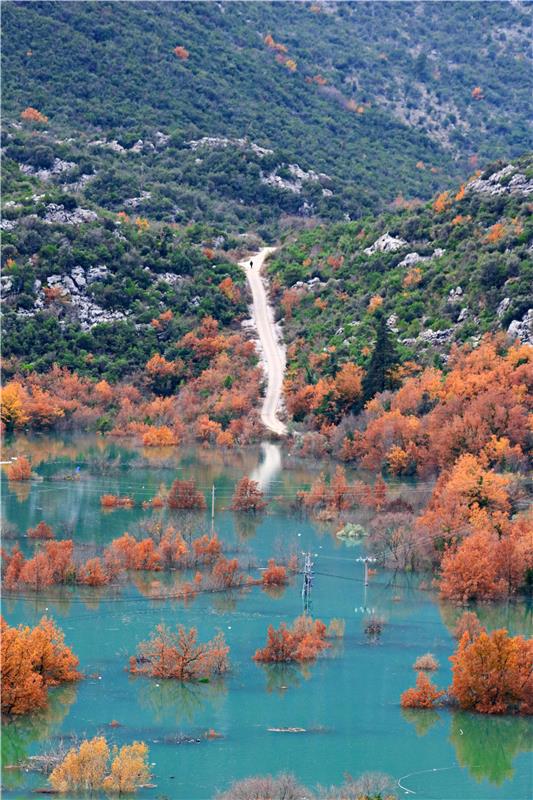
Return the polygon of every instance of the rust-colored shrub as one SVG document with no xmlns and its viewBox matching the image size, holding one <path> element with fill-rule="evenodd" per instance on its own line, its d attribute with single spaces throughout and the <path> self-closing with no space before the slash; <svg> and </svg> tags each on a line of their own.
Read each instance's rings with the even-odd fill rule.
<svg viewBox="0 0 533 800">
<path fill-rule="evenodd" d="M 10 481 L 26 481 L 31 480 L 31 466 L 27 458 L 22 456 L 7 466 L 7 476 Z"/>
<path fill-rule="evenodd" d="M 288 577 L 286 568 L 282 565 L 276 564 L 275 559 L 269 559 L 267 568 L 264 571 L 262 575 L 262 582 L 263 586 L 281 586 L 288 583 Z"/>
<path fill-rule="evenodd" d="M 29 528 L 27 532 L 28 537 L 32 539 L 36 539 L 47 540 L 54 538 L 54 533 L 51 527 L 43 521 L 40 521 L 35 528 Z"/>
<path fill-rule="evenodd" d="M 322 652 L 329 647 L 326 637 L 326 626 L 319 620 L 314 620 L 304 615 L 295 620 L 291 629 L 283 622 L 277 631 L 271 624 L 268 629 L 266 647 L 258 649 L 253 657 L 255 661 L 267 663 L 292 662 L 299 662 L 312 661 Z"/>
<path fill-rule="evenodd" d="M 419 671 L 416 682 L 416 688 L 411 688 L 402 693 L 400 703 L 403 708 L 422 708 L 429 709 L 434 708 L 436 703 L 446 692 L 440 690 L 432 683 L 424 672 Z"/>
</svg>

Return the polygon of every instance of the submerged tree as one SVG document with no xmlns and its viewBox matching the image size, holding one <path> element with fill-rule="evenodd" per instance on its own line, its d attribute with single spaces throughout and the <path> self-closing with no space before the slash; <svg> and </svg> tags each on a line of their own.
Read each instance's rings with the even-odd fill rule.
<svg viewBox="0 0 533 800">
<path fill-rule="evenodd" d="M 533 714 L 533 641 L 529 641 L 520 636 L 510 637 L 504 628 L 488 633 L 483 629 L 473 640 L 467 631 L 462 636 L 455 654 L 451 657 L 453 677 L 450 693 L 459 703 L 462 709 L 491 714 L 520 713 Z"/>
<path fill-rule="evenodd" d="M 133 792 L 147 782 L 150 777 L 148 761 L 148 747 L 142 741 L 120 747 L 114 747 L 111 752 L 105 737 L 98 736 L 90 740 L 84 740 L 78 748 L 72 748 L 61 763 L 52 771 L 49 780 L 54 790 L 58 792 L 96 792 L 101 790 L 111 794 L 124 794 Z"/>
<path fill-rule="evenodd" d="M 176 479 L 173 483 L 167 496 L 167 504 L 170 509 L 199 509 L 201 510 L 206 508 L 206 502 L 204 497 L 201 492 L 197 489 L 194 480 L 182 480 Z"/>
<path fill-rule="evenodd" d="M 411 708 L 430 709 L 434 708 L 437 702 L 446 693 L 442 690 L 438 690 L 428 677 L 424 672 L 419 672 L 416 681 L 416 688 L 410 688 L 401 695 L 401 706 L 404 708 Z"/>
<path fill-rule="evenodd" d="M 283 622 L 277 630 L 270 624 L 267 634 L 267 643 L 265 647 L 257 650 L 253 657 L 254 661 L 269 663 L 280 663 L 313 661 L 318 655 L 330 646 L 326 640 L 328 633 L 326 625 L 320 620 L 314 620 L 304 614 L 295 620 L 291 628 Z"/>
<path fill-rule="evenodd" d="M 186 629 L 181 624 L 175 633 L 161 623 L 152 633 L 151 638 L 138 646 L 139 656 L 130 658 L 130 672 L 160 678 L 172 678 L 182 681 L 193 681 L 212 677 L 228 671 L 229 667 L 228 657 L 229 649 L 222 633 L 217 634 L 213 639 L 203 644 L 197 642 L 197 628 Z"/>
<path fill-rule="evenodd" d="M 47 691 L 48 687 L 79 680 L 82 676 L 77 669 L 79 661 L 65 644 L 63 632 L 50 619 L 43 617 L 38 625 L 32 629 L 26 626 L 10 627 L 1 617 L 1 678 L 2 692 L 1 703 L 2 713 L 8 715 L 19 715 L 45 707 L 47 703 Z"/>
<path fill-rule="evenodd" d="M 263 510 L 267 504 L 263 498 L 263 494 L 257 481 L 252 480 L 245 476 L 238 482 L 232 501 L 231 510 L 238 511 L 257 512 Z"/>
</svg>

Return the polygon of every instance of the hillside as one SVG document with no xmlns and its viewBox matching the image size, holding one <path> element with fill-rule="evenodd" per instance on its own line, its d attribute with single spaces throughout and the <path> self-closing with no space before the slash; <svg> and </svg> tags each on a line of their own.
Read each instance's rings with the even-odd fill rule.
<svg viewBox="0 0 533 800">
<path fill-rule="evenodd" d="M 413 360 L 423 364 L 441 364 L 453 343 L 478 343 L 483 333 L 503 330 L 523 341 L 532 341 L 531 288 L 533 284 L 531 204 L 533 189 L 533 159 L 529 156 L 508 164 L 499 161 L 452 192 L 441 193 L 429 204 L 355 222 L 320 226 L 288 237 L 268 267 L 288 349 L 288 377 L 295 385 L 314 384 L 323 376 L 334 376 L 346 360 L 368 369 L 375 339 L 376 319 L 384 318 L 397 350 L 397 362 Z"/>
<path fill-rule="evenodd" d="M 293 216 L 356 219 L 370 211 L 383 210 L 399 195 L 427 198 L 471 170 L 467 162 L 519 155 L 528 145 L 530 8 L 521 4 L 380 4 L 378 13 L 374 4 L 232 3 L 9 3 L 4 4 L 4 122 L 18 122 L 22 110 L 32 106 L 48 117 L 39 165 L 53 164 L 55 157 L 72 163 L 88 199 L 112 211 L 123 210 L 125 201 L 138 197 L 141 213 L 170 222 L 209 221 L 242 231 L 254 226 L 266 238 L 275 233 L 280 219 Z M 37 167 L 35 154 L 29 153 L 24 130 L 17 130 L 12 145 L 19 148 L 16 162 Z"/>
</svg>

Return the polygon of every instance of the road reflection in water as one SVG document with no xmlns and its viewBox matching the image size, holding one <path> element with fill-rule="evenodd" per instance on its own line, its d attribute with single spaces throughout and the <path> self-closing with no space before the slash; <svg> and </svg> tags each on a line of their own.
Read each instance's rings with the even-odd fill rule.
<svg viewBox="0 0 533 800">
<path fill-rule="evenodd" d="M 251 479 L 257 481 L 261 489 L 264 491 L 268 490 L 276 477 L 281 471 L 282 465 L 281 450 L 279 445 L 269 442 L 263 442 L 261 445 L 261 461 L 251 474 Z"/>
</svg>

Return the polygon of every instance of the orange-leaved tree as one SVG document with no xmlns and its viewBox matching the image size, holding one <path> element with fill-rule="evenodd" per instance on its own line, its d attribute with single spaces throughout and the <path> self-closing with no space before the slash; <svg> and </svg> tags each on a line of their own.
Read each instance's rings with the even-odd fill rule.
<svg viewBox="0 0 533 800">
<path fill-rule="evenodd" d="M 303 614 L 295 620 L 291 628 L 283 622 L 277 630 L 270 624 L 267 634 L 267 643 L 265 647 L 257 650 L 253 657 L 255 661 L 268 663 L 289 662 L 304 662 L 314 660 L 319 654 L 330 646 L 326 640 L 327 634 L 327 628 L 321 620 L 315 620 Z"/>
<path fill-rule="evenodd" d="M 27 531 L 27 537 L 34 539 L 54 539 L 54 533 L 52 528 L 43 521 L 40 521 L 35 528 L 29 528 Z"/>
<path fill-rule="evenodd" d="M 138 650 L 140 656 L 130 658 L 129 668 L 131 673 L 163 678 L 172 678 L 182 681 L 193 681 L 212 677 L 228 671 L 229 667 L 228 657 L 229 649 L 221 632 L 204 644 L 198 643 L 198 636 L 196 628 L 187 629 L 179 624 L 176 634 L 164 625 L 160 623 L 153 632 L 150 639 L 140 643 Z"/>
<path fill-rule="evenodd" d="M 262 582 L 263 586 L 282 586 L 289 582 L 286 568 L 282 565 L 277 564 L 274 559 L 269 559 L 267 568 L 264 571 L 262 575 Z"/>
<path fill-rule="evenodd" d="M 7 476 L 10 481 L 27 481 L 31 480 L 31 467 L 30 463 L 26 457 L 22 456 L 17 459 L 18 460 L 11 462 L 7 468 Z"/>
<path fill-rule="evenodd" d="M 184 480 L 176 479 L 171 486 L 167 498 L 167 504 L 170 509 L 206 509 L 206 504 L 205 499 L 201 492 L 197 489 L 194 480 Z"/>
<path fill-rule="evenodd" d="M 78 660 L 64 642 L 64 635 L 51 619 L 43 617 L 38 625 L 32 629 L 26 626 L 10 627 L 1 617 L 1 655 L 2 713 L 8 715 L 19 715 L 47 706 L 47 688 L 65 682 L 79 681 L 81 674 L 77 671 Z"/>
<path fill-rule="evenodd" d="M 438 690 L 425 673 L 420 671 L 417 677 L 416 684 L 416 688 L 410 688 L 402 693 L 400 703 L 403 708 L 422 708 L 429 709 L 434 708 L 436 703 L 446 692 Z"/>
<path fill-rule="evenodd" d="M 527 640 L 521 636 L 510 637 L 504 628 L 488 634 L 484 629 L 472 639 L 467 631 L 462 636 L 455 654 L 451 657 L 453 678 L 450 693 L 463 709 L 491 714 L 520 713 L 533 714 L 533 640 Z"/>
<path fill-rule="evenodd" d="M 32 107 L 28 107 L 22 111 L 20 115 L 21 119 L 27 122 L 33 122 L 41 124 L 47 123 L 49 118 L 36 109 Z"/>
<path fill-rule="evenodd" d="M 257 512 L 263 510 L 267 504 L 264 500 L 262 491 L 259 486 L 258 482 L 244 476 L 237 485 L 233 496 L 231 510 L 238 511 Z"/>
</svg>

